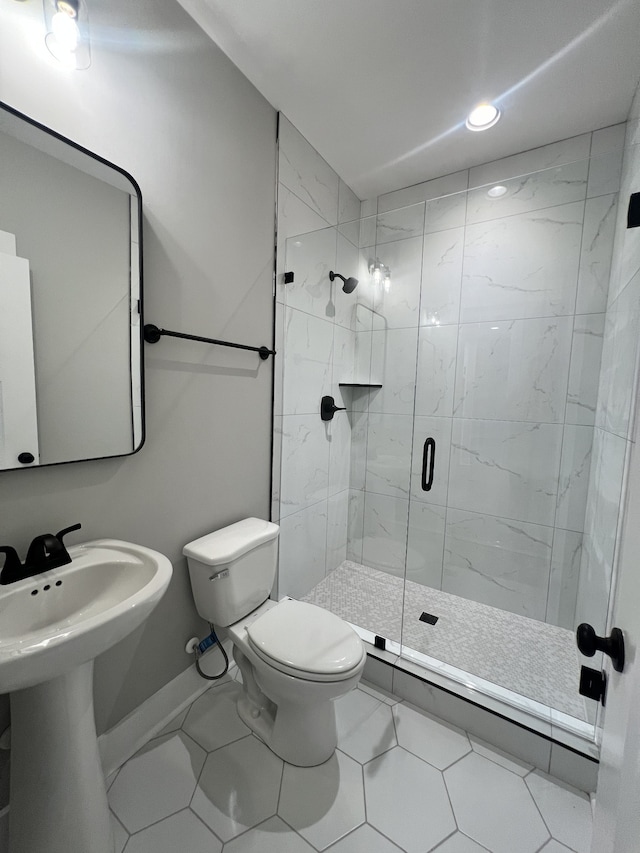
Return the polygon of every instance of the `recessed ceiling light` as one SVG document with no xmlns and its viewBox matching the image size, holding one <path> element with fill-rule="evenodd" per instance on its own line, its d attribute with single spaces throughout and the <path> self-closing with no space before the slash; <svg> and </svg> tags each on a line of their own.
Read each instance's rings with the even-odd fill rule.
<svg viewBox="0 0 640 853">
<path fill-rule="evenodd" d="M 496 124 L 499 119 L 501 114 L 499 109 L 492 104 L 482 103 L 472 110 L 465 122 L 467 128 L 472 131 L 479 131 L 487 129 Z"/>
<path fill-rule="evenodd" d="M 499 198 L 503 196 L 508 192 L 508 188 L 503 185 L 496 185 L 487 190 L 487 196 L 492 199 Z"/>
</svg>

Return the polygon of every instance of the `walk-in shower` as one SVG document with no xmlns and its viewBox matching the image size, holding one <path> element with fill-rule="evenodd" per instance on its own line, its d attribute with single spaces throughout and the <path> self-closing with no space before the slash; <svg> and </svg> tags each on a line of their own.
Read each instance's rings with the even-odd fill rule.
<svg viewBox="0 0 640 853">
<path fill-rule="evenodd" d="M 379 197 L 375 215 L 289 237 L 280 261 L 290 275 L 279 293 L 282 328 L 275 428 L 280 464 L 274 473 L 276 509 L 281 527 L 279 592 L 313 601 L 355 624 L 365 639 L 397 657 L 398 665 L 465 685 L 518 714 L 526 713 L 587 741 L 593 740 L 597 705 L 578 694 L 580 660 L 575 643 L 576 624 L 589 621 L 601 635 L 605 631 L 626 445 L 615 425 L 630 416 L 636 351 L 637 304 L 624 305 L 630 319 L 623 326 L 610 264 L 625 238 L 617 208 L 624 126 L 554 144 L 453 176 L 466 188 L 443 195 L 438 181 Z M 360 282 L 352 300 L 330 300 L 325 283 L 330 269 L 352 269 Z M 344 409 L 329 421 L 321 420 L 318 401 L 328 394 Z M 372 274 L 377 265 L 394 271 L 389 280 Z"/>
</svg>

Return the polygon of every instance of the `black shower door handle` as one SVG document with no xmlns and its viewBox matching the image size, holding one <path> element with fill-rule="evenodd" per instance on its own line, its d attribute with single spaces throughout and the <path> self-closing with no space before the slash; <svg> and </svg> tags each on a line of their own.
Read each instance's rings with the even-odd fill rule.
<svg viewBox="0 0 640 853">
<path fill-rule="evenodd" d="M 435 456 L 435 450 L 436 446 L 434 438 L 430 437 L 425 440 L 423 449 L 422 472 L 422 478 L 421 485 L 423 491 L 430 491 L 433 483 Z"/>
</svg>

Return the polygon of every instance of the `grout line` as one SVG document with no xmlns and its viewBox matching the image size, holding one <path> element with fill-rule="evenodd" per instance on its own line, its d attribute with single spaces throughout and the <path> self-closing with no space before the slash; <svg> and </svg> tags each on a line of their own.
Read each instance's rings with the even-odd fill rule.
<svg viewBox="0 0 640 853">
<path fill-rule="evenodd" d="M 534 796 L 529 787 L 525 781 L 525 786 L 528 793 L 544 825 L 548 832 L 552 840 L 553 836 L 549 826 L 548 825 Z M 544 843 L 548 843 L 549 838 L 548 840 Z"/>
<path fill-rule="evenodd" d="M 284 759 L 282 762 L 282 766 L 280 775 L 280 779 L 278 795 L 276 807 L 276 815 L 279 815 L 279 811 L 282 793 L 284 779 L 285 765 Z"/>
<path fill-rule="evenodd" d="M 455 811 L 453 805 L 445 774 L 441 770 L 441 775 L 443 784 L 446 792 L 449 804 L 457 831 L 460 829 L 457 816 Z"/>
<path fill-rule="evenodd" d="M 365 767 L 364 763 L 361 766 L 361 777 L 363 798 L 364 812 L 364 817 L 365 823 L 368 823 L 368 808 L 366 792 Z"/>
<path fill-rule="evenodd" d="M 456 829 L 449 835 L 445 838 L 438 842 L 436 846 L 430 849 L 427 853 L 437 853 L 437 851 L 442 849 L 444 845 L 456 835 L 460 830 L 458 829 L 456 823 Z M 482 848 L 483 850 L 486 848 Z M 455 821 L 455 814 L 454 819 Z"/>
<path fill-rule="evenodd" d="M 177 814 L 190 808 L 189 806 L 181 806 L 181 807 L 167 814 L 143 827 L 133 832 L 129 833 L 129 837 L 127 844 L 133 837 L 138 835 L 152 827 L 156 826 L 163 821 Z"/>
<path fill-rule="evenodd" d="M 594 424 L 587 424 L 576 422 L 551 421 L 518 419 L 510 418 L 476 417 L 453 415 L 431 414 L 417 414 L 415 418 L 426 419 L 478 422 L 499 423 L 534 426 L 549 426 L 560 427 L 564 425 L 590 428 L 594 428 Z M 411 418 L 412 414 L 406 411 L 402 412 L 377 410 L 373 409 L 351 409 L 354 414 L 372 414 L 384 416 Z M 297 417 L 318 417 L 318 411 L 303 411 L 301 412 L 291 412 L 280 415 L 283 419 Z M 599 316 L 597 313 L 588 315 L 576 315 L 590 317 Z M 618 436 L 627 440 L 625 436 Z M 618 433 L 610 433 L 616 435 Z"/>
<path fill-rule="evenodd" d="M 199 822 L 205 827 L 208 832 L 212 834 L 214 838 L 221 842 L 220 843 L 224 844 L 223 840 L 218 836 L 208 824 L 189 806 L 188 806 L 186 810 L 190 811 Z"/>
<path fill-rule="evenodd" d="M 272 817 L 276 816 L 283 822 L 288 829 L 289 829 L 299 837 L 307 844 L 312 847 L 316 846 L 313 845 L 294 827 L 280 814 L 278 813 Z"/>
<path fill-rule="evenodd" d="M 450 764 L 442 770 L 440 771 L 444 777 L 444 772 L 449 770 L 461 762 L 470 755 L 473 754 L 478 755 L 473 749 L 470 744 L 470 750 L 463 755 L 457 758 Z M 466 732 L 464 733 L 467 734 L 468 739 L 468 733 Z"/>
<path fill-rule="evenodd" d="M 280 817 L 277 813 L 261 821 L 253 826 L 247 827 L 239 833 L 226 841 L 219 839 L 223 845 L 223 849 L 227 845 L 246 835 L 252 831 L 258 829 L 270 820 L 271 820 L 275 817 Z M 190 853 L 190 851 L 185 851 L 185 853 Z"/>
<path fill-rule="evenodd" d="M 124 826 L 113 810 L 109 808 L 110 817 L 122 828 L 127 837 L 122 849 L 122 853 L 126 853 L 126 848 L 128 844 L 131 837 L 130 833 L 128 831 Z"/>
</svg>

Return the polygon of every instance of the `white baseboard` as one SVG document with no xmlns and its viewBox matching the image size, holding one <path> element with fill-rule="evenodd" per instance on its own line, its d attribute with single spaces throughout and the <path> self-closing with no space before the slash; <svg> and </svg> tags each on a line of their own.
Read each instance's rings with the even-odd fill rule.
<svg viewBox="0 0 640 853">
<path fill-rule="evenodd" d="M 170 721 L 210 687 L 213 683 L 204 679 L 197 673 L 196 666 L 192 665 L 150 697 L 111 729 L 97 738 L 104 773 L 106 778 L 133 755 L 152 737 L 159 733 Z M 232 677 L 234 668 L 233 663 L 229 671 Z"/>
</svg>

